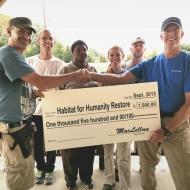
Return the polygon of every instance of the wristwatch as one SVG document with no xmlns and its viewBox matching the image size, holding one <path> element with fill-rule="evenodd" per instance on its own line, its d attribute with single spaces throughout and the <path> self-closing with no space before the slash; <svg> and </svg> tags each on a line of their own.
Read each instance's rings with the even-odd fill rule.
<svg viewBox="0 0 190 190">
<path fill-rule="evenodd" d="M 164 132 L 165 136 L 170 136 L 171 135 L 171 131 L 170 133 L 165 127 L 162 127 L 162 128 Z"/>
</svg>

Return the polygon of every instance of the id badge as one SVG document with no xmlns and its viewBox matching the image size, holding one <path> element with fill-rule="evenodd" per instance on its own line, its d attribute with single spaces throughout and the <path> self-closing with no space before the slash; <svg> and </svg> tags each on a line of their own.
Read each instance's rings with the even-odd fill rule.
<svg viewBox="0 0 190 190">
<path fill-rule="evenodd" d="M 3 133 L 8 133 L 9 131 L 9 123 L 5 122 L 0 122 L 0 132 Z"/>
</svg>

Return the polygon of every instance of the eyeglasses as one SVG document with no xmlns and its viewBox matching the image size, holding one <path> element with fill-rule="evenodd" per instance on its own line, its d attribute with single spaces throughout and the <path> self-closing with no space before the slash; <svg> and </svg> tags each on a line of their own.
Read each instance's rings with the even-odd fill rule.
<svg viewBox="0 0 190 190">
<path fill-rule="evenodd" d="M 43 37 L 38 39 L 40 40 L 41 39 L 44 41 L 50 40 L 48 41 L 54 41 L 54 38 L 50 37 L 51 38 Z"/>
</svg>

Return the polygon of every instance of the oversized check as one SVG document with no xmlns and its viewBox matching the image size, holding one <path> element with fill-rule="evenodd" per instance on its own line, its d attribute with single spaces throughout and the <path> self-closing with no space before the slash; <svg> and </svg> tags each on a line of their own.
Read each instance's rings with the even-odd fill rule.
<svg viewBox="0 0 190 190">
<path fill-rule="evenodd" d="M 45 144 L 46 151 L 85 146 L 131 141 L 148 140 L 151 134 L 156 130 L 160 128 L 160 118 L 157 82 L 153 82 L 149 83 L 143 83 L 123 85 L 77 89 L 57 91 L 52 91 L 44 92 L 45 98 L 42 98 L 42 104 Z"/>
</svg>

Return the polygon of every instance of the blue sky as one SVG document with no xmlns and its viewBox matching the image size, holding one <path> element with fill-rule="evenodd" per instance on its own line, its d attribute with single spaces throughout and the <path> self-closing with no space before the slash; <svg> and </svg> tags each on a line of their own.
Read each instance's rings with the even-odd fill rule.
<svg viewBox="0 0 190 190">
<path fill-rule="evenodd" d="M 155 49 L 162 51 L 163 47 L 162 41 L 160 39 L 160 31 L 161 25 L 164 19 L 171 16 L 176 16 L 181 19 L 185 35 L 181 42 L 186 42 L 190 43 L 190 29 L 189 14 L 190 0 L 111 0 L 53 0 L 55 1 L 48 0 L 44 0 L 45 6 L 45 15 L 47 28 L 51 29 L 65 45 L 71 45 L 75 40 L 82 39 L 87 43 L 89 47 L 94 48 L 99 52 L 106 53 L 109 48 L 114 45 L 121 45 L 127 54 L 129 51 L 131 41 L 138 36 L 143 37 L 146 41 L 147 52 L 149 52 Z M 43 0 L 30 1 L 24 0 L 7 0 L 5 4 L 0 8 L 0 12 L 14 17 L 17 16 L 28 16 L 34 23 L 43 24 L 44 20 L 43 7 Z"/>
</svg>

